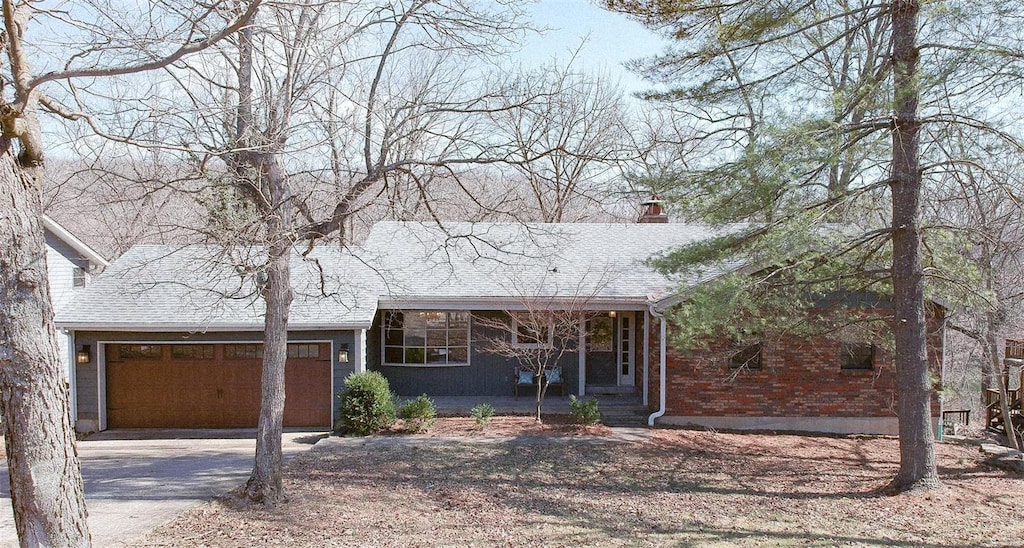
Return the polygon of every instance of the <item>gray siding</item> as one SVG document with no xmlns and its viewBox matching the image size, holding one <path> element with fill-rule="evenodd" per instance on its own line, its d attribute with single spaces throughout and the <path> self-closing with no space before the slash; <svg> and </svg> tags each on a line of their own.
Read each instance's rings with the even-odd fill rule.
<svg viewBox="0 0 1024 548">
<path fill-rule="evenodd" d="M 56 312 L 61 311 L 63 307 L 75 294 L 75 288 L 73 282 L 75 268 L 82 268 L 89 275 L 89 264 L 87 260 L 79 256 L 77 251 L 47 230 L 45 234 L 45 240 L 47 247 L 47 258 L 48 280 L 53 307 Z M 66 375 L 70 378 L 68 338 L 62 333 L 57 333 L 58 348 L 62 367 Z"/>
<path fill-rule="evenodd" d="M 194 343 L 215 342 L 262 342 L 262 332 L 161 333 L 141 332 L 90 332 L 80 331 L 75 333 L 75 341 L 76 345 L 87 344 L 92 346 L 92 361 L 87 364 L 76 364 L 77 402 L 77 418 L 84 423 L 98 423 L 100 404 L 98 379 L 99 344 L 110 342 Z M 351 331 L 294 331 L 289 333 L 289 340 L 294 342 L 309 341 L 328 341 L 332 343 L 332 393 L 337 394 L 343 387 L 343 379 L 354 370 L 354 355 L 351 351 L 355 346 L 355 333 Z M 350 349 L 350 362 L 345 364 L 337 362 L 337 351 L 341 344 L 348 344 Z"/>
<path fill-rule="evenodd" d="M 392 390 L 401 396 L 415 396 L 425 393 L 429 396 L 478 396 L 505 397 L 513 395 L 515 360 L 487 353 L 484 349 L 486 340 L 499 334 L 478 324 L 474 319 L 478 316 L 498 317 L 502 312 L 473 312 L 474 318 L 471 323 L 470 346 L 470 366 L 419 367 L 413 366 L 391 366 L 382 364 L 382 333 L 381 326 L 382 310 L 375 319 L 373 326 L 367 333 L 367 369 L 379 371 L 389 380 Z M 559 363 L 563 370 L 565 394 L 575 393 L 578 385 L 579 363 L 578 354 L 574 351 L 565 353 Z M 557 393 L 548 392 L 548 397 L 557 397 Z"/>
</svg>

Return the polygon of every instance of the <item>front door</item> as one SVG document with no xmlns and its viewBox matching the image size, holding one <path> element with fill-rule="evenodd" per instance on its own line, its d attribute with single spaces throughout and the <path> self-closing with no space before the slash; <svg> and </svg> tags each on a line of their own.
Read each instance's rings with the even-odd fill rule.
<svg viewBox="0 0 1024 548">
<path fill-rule="evenodd" d="M 625 386 L 630 387 L 634 385 L 635 312 L 616 312 L 598 315 L 587 322 L 586 337 L 586 385 L 590 387 L 612 387 Z"/>
</svg>

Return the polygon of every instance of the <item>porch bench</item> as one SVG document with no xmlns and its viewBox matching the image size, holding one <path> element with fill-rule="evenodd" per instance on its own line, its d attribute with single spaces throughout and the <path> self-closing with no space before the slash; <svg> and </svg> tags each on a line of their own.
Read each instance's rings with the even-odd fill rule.
<svg viewBox="0 0 1024 548">
<path fill-rule="evenodd" d="M 539 382 L 541 377 L 535 374 L 535 371 L 531 368 L 516 368 L 514 378 L 514 395 L 517 400 L 520 387 L 530 387 L 539 390 L 540 388 Z M 547 380 L 547 384 L 548 388 L 558 388 L 560 396 L 564 396 L 564 379 L 562 375 L 562 371 L 560 367 L 553 367 L 544 369 L 544 376 Z"/>
</svg>

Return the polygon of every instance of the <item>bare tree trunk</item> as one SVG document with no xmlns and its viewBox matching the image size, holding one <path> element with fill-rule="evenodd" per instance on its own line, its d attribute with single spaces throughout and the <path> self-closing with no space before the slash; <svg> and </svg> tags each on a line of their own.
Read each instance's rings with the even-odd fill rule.
<svg viewBox="0 0 1024 548">
<path fill-rule="evenodd" d="M 83 487 L 71 420 L 68 388 L 63 379 L 56 340 L 46 267 L 46 250 L 41 219 L 42 212 L 40 187 L 37 181 L 18 164 L 12 140 L 0 136 L 0 194 L 4 199 L 0 215 L 0 271 L 3 275 L 0 303 L 0 407 L 3 417 L 11 496 L 16 528 L 22 546 L 89 546 L 91 542 L 87 526 Z"/>
<path fill-rule="evenodd" d="M 991 378 L 995 380 L 998 389 L 1000 410 L 1003 419 L 1009 446 L 1017 450 L 1021 450 L 1021 445 L 1015 430 L 1010 412 L 1008 389 L 1007 383 L 1008 377 L 1003 374 L 1003 360 L 1005 344 L 1005 339 L 999 336 L 994 327 L 999 321 L 992 312 L 988 312 L 987 319 L 989 328 L 986 332 L 985 340 L 987 369 Z"/>
<path fill-rule="evenodd" d="M 286 192 L 286 185 L 276 160 L 272 155 L 260 159 L 262 176 L 270 193 L 273 206 L 267 222 L 267 234 L 270 241 L 267 260 L 266 283 L 262 291 L 265 303 L 264 352 L 262 367 L 262 392 L 254 467 L 245 487 L 245 495 L 251 503 L 272 506 L 284 498 L 282 475 L 283 456 L 282 449 L 283 416 L 285 404 L 285 369 L 287 357 L 288 325 L 289 310 L 293 297 L 290 276 L 290 261 L 292 246 L 293 209 Z"/>
<path fill-rule="evenodd" d="M 897 491 L 937 488 L 941 485 L 937 473 L 931 419 L 931 388 L 926 345 L 926 326 L 924 304 L 924 283 L 921 253 L 920 207 L 922 178 L 919 162 L 919 106 L 917 29 L 920 6 L 918 0 L 896 0 L 892 4 L 895 117 L 893 121 L 892 202 L 892 226 L 895 354 L 900 448 L 900 469 L 888 488 Z"/>
<path fill-rule="evenodd" d="M 542 420 L 541 411 L 543 398 L 546 392 L 548 383 L 546 380 L 546 376 L 543 370 L 542 370 L 538 379 L 535 404 L 535 421 L 541 424 Z"/>
</svg>

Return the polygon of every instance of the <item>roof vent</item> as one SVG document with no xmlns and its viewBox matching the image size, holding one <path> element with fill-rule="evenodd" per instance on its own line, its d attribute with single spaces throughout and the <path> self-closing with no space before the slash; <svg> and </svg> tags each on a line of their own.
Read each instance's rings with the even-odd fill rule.
<svg viewBox="0 0 1024 548">
<path fill-rule="evenodd" d="M 663 207 L 664 203 L 661 199 L 653 198 L 646 201 L 641 204 L 642 212 L 638 219 L 637 223 L 668 223 L 668 216 Z"/>
</svg>

